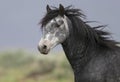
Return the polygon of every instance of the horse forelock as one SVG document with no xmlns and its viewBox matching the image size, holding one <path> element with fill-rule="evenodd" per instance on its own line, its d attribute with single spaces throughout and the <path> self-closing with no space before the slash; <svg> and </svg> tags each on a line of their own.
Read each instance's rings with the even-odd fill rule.
<svg viewBox="0 0 120 82">
<path fill-rule="evenodd" d="M 39 24 L 41 24 L 41 27 L 43 27 L 51 20 L 59 15 L 60 15 L 59 10 L 58 8 L 54 7 L 53 6 L 51 11 L 46 13 L 46 14 L 42 19 Z M 71 7 L 73 6 L 67 6 L 69 7 L 65 7 L 65 10 L 64 13 L 65 11 L 64 15 L 68 16 L 66 17 L 76 16 L 84 18 L 86 17 L 82 12 L 80 9 L 75 9 Z"/>
</svg>

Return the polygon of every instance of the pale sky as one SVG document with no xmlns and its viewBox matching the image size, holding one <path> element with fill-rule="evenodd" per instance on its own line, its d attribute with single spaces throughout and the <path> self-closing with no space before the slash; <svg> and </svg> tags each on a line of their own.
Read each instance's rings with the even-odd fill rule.
<svg viewBox="0 0 120 82">
<path fill-rule="evenodd" d="M 40 25 L 38 25 L 38 24 L 40 20 L 44 15 L 46 11 L 46 5 L 49 4 L 49 5 L 58 7 L 58 6 L 60 3 L 64 5 L 65 6 L 73 5 L 74 8 L 78 8 L 82 9 L 84 13 L 87 17 L 87 20 L 94 21 L 98 21 L 100 22 L 99 25 L 102 24 L 106 24 L 108 25 L 107 29 L 112 33 L 113 33 L 113 39 L 120 41 L 120 0 L 0 0 L 0 50 L 5 49 L 9 49 L 14 48 L 12 49 L 23 48 L 28 49 L 37 50 L 37 45 L 41 36 Z M 57 49 L 60 49 L 60 47 L 57 47 Z"/>
</svg>

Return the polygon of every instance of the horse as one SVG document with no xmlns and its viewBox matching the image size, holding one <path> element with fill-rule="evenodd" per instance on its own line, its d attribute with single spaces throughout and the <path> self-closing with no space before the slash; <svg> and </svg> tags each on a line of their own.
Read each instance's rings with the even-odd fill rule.
<svg viewBox="0 0 120 82">
<path fill-rule="evenodd" d="M 74 8 L 71 6 L 65 7 L 61 4 L 59 4 L 59 7 L 50 7 L 48 4 L 46 7 L 47 12 L 46 14 L 40 22 L 43 36 L 42 36 L 40 41 L 38 45 L 38 50 L 43 54 L 47 55 L 50 51 L 53 48 L 59 44 L 61 44 L 65 53 L 66 57 L 68 60 L 73 70 L 74 77 L 74 81 L 77 82 L 120 82 L 120 47 L 117 45 L 120 43 L 110 38 L 111 33 L 108 32 L 102 29 L 107 26 L 103 25 L 99 25 L 95 27 L 93 27 L 83 19 L 87 17 L 82 12 L 82 10 Z"/>
</svg>

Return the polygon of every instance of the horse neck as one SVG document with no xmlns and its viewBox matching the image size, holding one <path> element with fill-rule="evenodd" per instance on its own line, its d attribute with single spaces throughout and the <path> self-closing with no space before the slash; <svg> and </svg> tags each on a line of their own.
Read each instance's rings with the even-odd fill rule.
<svg viewBox="0 0 120 82">
<path fill-rule="evenodd" d="M 82 71 L 79 71 L 83 69 L 81 68 L 88 62 L 91 57 L 90 56 L 92 55 L 89 55 L 95 52 L 92 52 L 88 49 L 87 48 L 84 44 L 86 43 L 79 41 L 78 41 L 75 39 L 70 39 L 66 40 L 63 44 L 62 42 L 62 46 L 66 55 L 66 56 L 70 63 L 73 69 L 74 73 L 79 73 Z M 92 46 L 91 49 L 92 51 Z"/>
<path fill-rule="evenodd" d="M 97 51 L 95 50 L 96 48 L 92 46 L 95 45 L 89 42 L 88 41 L 90 40 L 85 40 L 83 36 L 79 36 L 82 35 L 78 33 L 80 32 L 76 32 L 78 31 L 74 29 L 76 28 L 72 29 L 71 30 L 69 37 L 62 43 L 62 46 L 69 61 L 72 67 L 75 74 L 79 74 L 85 65 L 86 63 L 87 65 L 87 63 L 90 59 L 93 53 L 96 53 L 93 51 Z M 90 51 L 89 49 L 88 45 L 89 47 L 90 45 Z"/>
</svg>

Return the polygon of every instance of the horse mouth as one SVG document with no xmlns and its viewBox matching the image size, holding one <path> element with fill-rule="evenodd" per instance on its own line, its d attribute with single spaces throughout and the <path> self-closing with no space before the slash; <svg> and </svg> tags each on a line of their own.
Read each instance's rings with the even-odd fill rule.
<svg viewBox="0 0 120 82">
<path fill-rule="evenodd" d="M 40 51 L 41 54 L 47 55 L 49 51 Z"/>
</svg>

